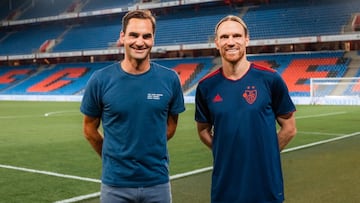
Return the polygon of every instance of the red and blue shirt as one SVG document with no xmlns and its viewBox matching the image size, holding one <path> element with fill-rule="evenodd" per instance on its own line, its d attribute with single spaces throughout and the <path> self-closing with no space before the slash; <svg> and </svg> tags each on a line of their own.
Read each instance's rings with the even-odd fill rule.
<svg viewBox="0 0 360 203">
<path fill-rule="evenodd" d="M 207 76 L 198 83 L 195 100 L 196 104 L 195 121 L 202 123 L 210 123 L 213 127 L 213 141 L 212 145 L 214 165 L 212 177 L 212 190 L 211 195 L 212 203 L 241 203 L 245 202 L 260 203 L 275 203 L 284 201 L 283 182 L 276 126 L 276 117 L 296 111 L 288 92 L 287 86 L 279 74 L 273 69 L 251 64 L 250 68 L 244 76 L 237 80 L 230 80 L 224 76 L 221 68 Z"/>
</svg>

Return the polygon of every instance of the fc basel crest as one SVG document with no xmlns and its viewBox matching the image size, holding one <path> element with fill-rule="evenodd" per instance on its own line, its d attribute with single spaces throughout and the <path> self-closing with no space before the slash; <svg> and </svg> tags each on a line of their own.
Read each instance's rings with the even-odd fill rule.
<svg viewBox="0 0 360 203">
<path fill-rule="evenodd" d="M 244 91 L 243 96 L 245 99 L 249 104 L 253 104 L 255 101 L 257 97 L 257 91 L 255 87 L 256 86 L 253 86 L 249 87 L 251 86 L 247 87 L 248 88 Z"/>
</svg>

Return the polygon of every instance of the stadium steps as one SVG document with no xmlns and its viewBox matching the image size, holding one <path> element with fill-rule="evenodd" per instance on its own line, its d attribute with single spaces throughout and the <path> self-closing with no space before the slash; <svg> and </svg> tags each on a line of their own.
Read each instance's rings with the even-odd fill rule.
<svg viewBox="0 0 360 203">
<path fill-rule="evenodd" d="M 67 27 L 64 32 L 63 32 L 55 39 L 55 43 L 49 51 L 52 51 L 55 47 L 56 49 L 56 46 L 60 44 L 63 40 L 64 36 L 66 36 L 66 35 L 74 26 L 75 25 L 70 25 L 72 26 Z"/>
<path fill-rule="evenodd" d="M 220 57 L 216 57 L 211 60 L 212 65 L 208 65 L 208 68 L 204 70 L 200 73 L 198 73 L 192 81 L 188 88 L 184 90 L 184 95 L 191 96 L 195 96 L 196 88 L 199 81 L 200 80 L 207 75 L 212 72 L 221 67 L 221 59 Z"/>
<path fill-rule="evenodd" d="M 179 74 L 180 78 L 181 85 L 184 87 L 188 81 L 192 77 L 199 65 L 198 63 L 192 63 L 188 64 L 180 64 L 172 69 L 174 70 Z"/>
<path fill-rule="evenodd" d="M 344 25 L 342 29 L 342 33 L 353 33 L 354 31 L 352 25 L 352 23 L 357 14 L 355 13 L 353 13 L 346 24 Z"/>
<path fill-rule="evenodd" d="M 350 63 L 348 65 L 348 71 L 345 75 L 344 77 L 356 77 L 356 74 L 358 70 L 360 67 L 360 55 L 355 51 L 350 51 L 345 53 L 344 57 L 347 58 L 351 59 Z"/>
<path fill-rule="evenodd" d="M 10 35 L 14 32 L 8 32 L 10 33 L 5 33 L 3 37 L 0 38 L 0 43 L 1 43 L 6 40 L 9 36 L 12 36 Z"/>
</svg>

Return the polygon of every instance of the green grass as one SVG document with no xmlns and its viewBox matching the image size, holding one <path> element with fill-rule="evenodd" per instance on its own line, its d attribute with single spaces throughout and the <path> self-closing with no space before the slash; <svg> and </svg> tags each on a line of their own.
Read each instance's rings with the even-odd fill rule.
<svg viewBox="0 0 360 203">
<path fill-rule="evenodd" d="M 0 164 L 11 166 L 95 179 L 99 179 L 101 170 L 101 160 L 93 150 L 83 136 L 82 131 L 82 116 L 79 111 L 80 102 L 28 102 L 0 101 Z M 52 202 L 97 192 L 99 191 L 99 183 L 78 180 L 22 171 L 0 167 L 0 202 Z M 293 141 L 289 144 L 288 148 L 311 143 L 360 131 L 359 127 L 360 119 L 360 106 L 297 106 L 297 126 L 299 132 Z M 187 172 L 192 170 L 211 166 L 212 162 L 210 150 L 201 143 L 196 132 L 194 118 L 194 104 L 188 104 L 186 112 L 180 115 L 178 128 L 174 138 L 169 141 L 170 167 L 171 175 Z M 303 164 L 310 164 L 306 161 L 313 161 L 318 164 L 321 157 L 315 156 L 311 150 L 302 150 L 283 154 L 284 162 L 284 169 L 286 189 L 290 193 L 288 202 L 309 202 L 303 192 L 310 190 L 311 186 L 300 178 L 307 174 L 313 174 L 314 171 L 307 171 L 303 168 L 293 168 L 294 165 Z M 196 202 L 203 203 L 208 202 L 210 179 L 210 171 L 202 174 L 176 180 L 172 182 L 174 203 Z M 315 177 L 324 179 L 324 184 L 332 184 L 327 180 L 333 180 L 332 174 L 324 173 Z M 350 163 L 345 161 L 339 161 L 341 171 L 354 171 L 344 167 L 346 163 Z M 359 171 L 359 162 L 355 162 L 352 169 Z M 352 155 L 359 157 L 359 149 Z M 353 177 L 349 180 L 359 180 L 360 174 L 358 178 Z M 324 187 L 332 192 L 335 188 Z M 339 153 L 341 145 L 335 147 Z M 350 196 L 360 197 L 349 192 Z M 341 179 L 349 181 L 348 176 Z M 314 165 L 314 170 L 321 166 Z M 97 198 L 89 201 L 98 202 Z M 319 203 L 322 197 L 317 197 Z M 332 164 L 329 161 L 323 164 Z M 346 199 L 346 203 L 352 200 Z M 300 194 L 298 196 L 290 194 Z M 320 183 L 319 188 L 323 187 Z M 301 158 L 292 158 L 292 156 Z M 337 168 L 333 167 L 333 171 Z"/>
</svg>

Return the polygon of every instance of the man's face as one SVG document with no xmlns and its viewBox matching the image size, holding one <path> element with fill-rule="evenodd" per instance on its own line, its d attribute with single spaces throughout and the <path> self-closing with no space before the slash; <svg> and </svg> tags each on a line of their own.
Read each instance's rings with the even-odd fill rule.
<svg viewBox="0 0 360 203">
<path fill-rule="evenodd" d="M 126 29 L 126 33 L 122 32 L 120 34 L 120 41 L 123 45 L 125 50 L 125 54 L 129 59 L 142 60 L 146 59 L 149 55 L 154 43 L 154 37 L 152 25 L 151 21 L 148 19 L 140 19 L 134 18 L 129 21 Z"/>
<path fill-rule="evenodd" d="M 236 63 L 242 59 L 245 55 L 246 51 L 246 48 L 249 42 L 249 38 L 245 35 L 245 31 L 241 24 L 237 22 L 233 21 L 225 21 L 219 25 L 216 36 L 215 41 L 216 48 L 218 49 L 220 54 L 223 58 L 225 60 L 231 63 Z"/>
</svg>

